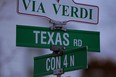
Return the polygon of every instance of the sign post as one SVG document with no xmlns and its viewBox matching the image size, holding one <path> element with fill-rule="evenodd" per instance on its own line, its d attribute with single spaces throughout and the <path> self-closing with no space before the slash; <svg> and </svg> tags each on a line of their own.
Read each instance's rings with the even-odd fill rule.
<svg viewBox="0 0 116 77">
<path fill-rule="evenodd" d="M 52 54 L 47 55 L 43 56 L 35 57 L 34 60 L 34 77 L 37 77 L 45 75 L 49 75 L 55 73 L 59 70 L 61 70 L 61 73 L 74 70 L 82 69 L 86 69 L 88 67 L 87 60 L 87 47 L 82 47 L 80 48 L 69 50 L 64 51 L 64 54 L 60 56 L 55 56 Z"/>
<path fill-rule="evenodd" d="M 50 30 L 49 28 L 43 27 L 26 26 L 22 25 L 17 25 L 16 30 L 16 46 L 30 47 L 41 48 L 49 48 L 53 45 L 64 46 L 67 48 L 65 49 L 71 49 L 80 47 L 84 46 L 88 46 L 88 50 L 91 52 L 100 52 L 100 33 L 98 32 L 88 31 L 74 30 L 70 30 L 64 31 L 66 32 L 59 30 L 61 31 L 57 30 Z"/>
<path fill-rule="evenodd" d="M 53 50 L 53 54 L 46 55 L 34 58 L 34 77 L 39 77 L 44 75 L 48 75 L 53 74 L 58 76 L 56 77 L 61 77 L 61 73 L 62 74 L 69 71 L 81 69 L 85 69 L 88 67 L 87 60 L 87 51 L 92 52 L 100 52 L 100 32 L 91 31 L 73 30 L 65 30 L 67 29 L 63 26 L 67 24 L 65 23 L 72 21 L 85 23 L 94 24 L 98 24 L 99 20 L 99 8 L 98 6 L 83 4 L 77 3 L 73 1 L 75 0 L 18 0 L 17 12 L 20 14 L 31 15 L 44 17 L 50 20 L 50 24 L 51 23 L 54 25 L 50 28 L 40 27 L 29 26 L 23 25 L 17 25 L 16 28 L 16 46 L 30 47 L 41 48 L 49 48 Z"/>
</svg>

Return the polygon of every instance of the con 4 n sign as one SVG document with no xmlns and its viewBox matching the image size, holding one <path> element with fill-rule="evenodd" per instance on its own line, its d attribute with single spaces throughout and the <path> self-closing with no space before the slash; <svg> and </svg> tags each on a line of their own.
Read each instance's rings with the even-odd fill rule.
<svg viewBox="0 0 116 77">
<path fill-rule="evenodd" d="M 18 0 L 18 5 L 17 12 L 20 14 L 34 15 L 37 16 L 46 17 L 46 18 L 58 21 L 62 21 L 67 22 L 71 21 L 80 22 L 94 24 L 98 24 L 99 18 L 99 10 L 98 6 L 83 4 L 76 3 L 72 0 Z"/>
</svg>

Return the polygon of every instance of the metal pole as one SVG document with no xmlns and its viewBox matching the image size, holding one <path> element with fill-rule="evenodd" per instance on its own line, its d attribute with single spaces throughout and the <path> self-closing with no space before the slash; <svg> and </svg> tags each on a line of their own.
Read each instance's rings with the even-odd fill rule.
<svg viewBox="0 0 116 77">
<path fill-rule="evenodd" d="M 61 77 L 61 75 L 57 75 L 57 77 Z"/>
</svg>

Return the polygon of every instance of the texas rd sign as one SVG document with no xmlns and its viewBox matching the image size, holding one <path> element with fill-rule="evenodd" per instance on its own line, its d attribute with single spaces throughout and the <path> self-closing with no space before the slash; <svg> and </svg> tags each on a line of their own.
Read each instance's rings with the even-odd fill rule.
<svg viewBox="0 0 116 77">
<path fill-rule="evenodd" d="M 34 59 L 34 77 L 40 77 L 40 76 L 53 74 L 53 71 L 56 69 L 63 69 L 64 72 L 77 70 L 80 69 L 86 69 L 88 67 L 87 60 L 87 47 L 84 47 L 76 49 L 66 51 L 62 56 L 56 56 L 56 57 L 52 54 L 42 56 L 36 57 Z"/>
<path fill-rule="evenodd" d="M 53 45 L 65 46 L 67 50 L 68 49 L 71 49 L 80 47 L 84 46 L 88 46 L 88 50 L 94 52 L 100 52 L 100 33 L 98 32 L 87 31 L 75 30 L 60 31 L 58 30 L 50 30 L 49 28 L 41 27 L 27 26 L 21 25 L 17 25 L 16 28 L 16 46 L 30 47 L 43 48 L 49 48 Z"/>
<path fill-rule="evenodd" d="M 20 14 L 24 14 L 33 15 L 45 17 L 51 19 L 58 21 L 64 21 L 66 22 L 73 21 L 87 23 L 94 24 L 98 24 L 99 18 L 99 10 L 98 6 L 96 6 L 84 4 L 75 3 L 73 0 L 18 0 L 18 5 L 17 12 Z"/>
</svg>

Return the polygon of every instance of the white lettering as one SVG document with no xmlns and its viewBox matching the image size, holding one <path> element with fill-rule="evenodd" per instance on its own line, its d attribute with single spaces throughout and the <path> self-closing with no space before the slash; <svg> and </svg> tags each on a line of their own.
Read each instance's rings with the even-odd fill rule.
<svg viewBox="0 0 116 77">
<path fill-rule="evenodd" d="M 59 57 L 55 57 L 47 58 L 46 61 L 46 71 L 55 70 L 56 69 L 60 69 L 61 67 L 61 56 L 57 56 Z"/>
<path fill-rule="evenodd" d="M 77 46 L 77 39 L 74 39 L 74 46 Z"/>
<path fill-rule="evenodd" d="M 62 44 L 61 37 L 60 33 L 57 33 L 55 43 L 55 45 L 58 45 L 58 42 L 61 46 Z"/>
<path fill-rule="evenodd" d="M 73 45 L 76 46 L 81 47 L 82 45 L 83 44 L 81 39 L 74 39 L 73 41 Z"/>
<path fill-rule="evenodd" d="M 51 59 L 51 70 L 54 70 L 55 68 L 55 58 L 53 56 Z"/>
<path fill-rule="evenodd" d="M 69 39 L 68 41 L 69 35 L 68 33 L 64 33 L 63 36 L 63 37 L 65 41 L 63 41 L 63 44 L 66 46 L 70 45 L 69 44 Z"/>
<path fill-rule="evenodd" d="M 54 46 L 54 42 L 52 38 L 53 38 L 54 33 L 53 31 L 51 35 L 49 31 L 48 33 L 49 39 L 48 44 L 52 43 Z"/>
<path fill-rule="evenodd" d="M 65 67 L 69 66 L 68 65 L 67 59 L 67 55 L 65 55 L 63 64 L 64 64 Z"/>
<path fill-rule="evenodd" d="M 64 55 L 64 60 L 61 62 L 61 56 L 58 56 L 58 57 L 51 57 L 51 58 L 48 58 L 46 59 L 46 71 L 51 71 L 51 70 L 60 69 L 61 68 L 61 63 L 63 63 L 63 65 L 66 69 L 67 67 L 72 67 L 75 66 L 75 56 L 73 55 L 68 56 L 68 55 Z M 71 64 L 68 66 L 68 64 Z M 69 60 L 69 61 L 68 61 Z M 69 62 L 69 63 L 68 62 Z"/>
<path fill-rule="evenodd" d="M 70 66 L 74 66 L 75 62 L 74 61 L 75 57 L 74 59 L 74 55 L 73 55 L 71 56 L 70 57 Z"/>
<path fill-rule="evenodd" d="M 41 44 L 48 44 L 43 40 L 46 39 L 46 35 L 45 37 L 46 32 L 44 31 L 42 31 L 41 34 Z"/>
<path fill-rule="evenodd" d="M 82 45 L 82 40 L 80 39 L 78 39 L 78 46 L 81 47 Z"/>
<path fill-rule="evenodd" d="M 46 70 L 49 71 L 50 69 L 49 62 L 50 64 L 50 58 L 47 58 L 46 63 Z"/>
<path fill-rule="evenodd" d="M 38 33 L 39 35 L 40 31 L 33 31 L 34 34 L 35 32 L 35 43 L 38 44 Z"/>
<path fill-rule="evenodd" d="M 69 34 L 67 33 L 62 33 L 64 34 L 57 32 L 58 33 L 52 32 L 42 31 L 38 31 L 34 30 L 33 32 L 35 36 L 34 35 L 35 43 L 36 44 L 42 44 L 46 45 L 44 44 L 51 45 L 49 44 L 54 45 L 61 45 L 68 46 L 70 43 L 69 38 Z M 74 39 L 74 45 L 76 45 L 77 44 L 77 40 Z"/>
<path fill-rule="evenodd" d="M 61 57 L 59 56 L 60 57 L 56 57 L 56 69 L 60 69 L 61 67 Z"/>
</svg>

